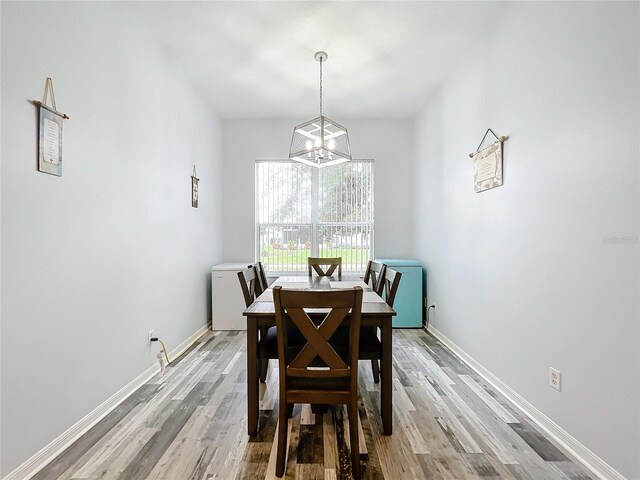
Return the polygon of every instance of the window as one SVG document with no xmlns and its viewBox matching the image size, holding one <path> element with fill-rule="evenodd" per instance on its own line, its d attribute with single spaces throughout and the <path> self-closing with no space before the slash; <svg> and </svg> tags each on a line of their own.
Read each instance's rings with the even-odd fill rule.
<svg viewBox="0 0 640 480">
<path fill-rule="evenodd" d="M 366 268 L 367 261 L 373 257 L 373 190 L 374 182 L 373 161 L 356 160 L 320 169 L 292 161 L 256 161 L 256 257 L 262 262 L 269 273 L 307 272 L 307 257 L 343 257 L 342 273 L 362 273 Z"/>
</svg>

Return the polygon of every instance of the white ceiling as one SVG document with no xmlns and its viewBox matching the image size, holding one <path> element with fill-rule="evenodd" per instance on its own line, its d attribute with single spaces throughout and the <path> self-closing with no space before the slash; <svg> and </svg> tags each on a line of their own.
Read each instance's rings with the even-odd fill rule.
<svg viewBox="0 0 640 480">
<path fill-rule="evenodd" d="M 341 118 L 411 118 L 420 111 L 432 92 L 478 47 L 504 17 L 509 4 L 504 2 L 288 2 L 274 1 L 252 2 L 138 2 L 131 6 L 141 14 L 170 56 L 205 95 L 222 118 L 299 118 L 303 120 L 317 115 L 319 106 L 319 64 L 312 57 L 317 50 L 325 50 L 330 58 L 323 65 L 323 96 L 324 114 L 337 120 Z"/>
</svg>

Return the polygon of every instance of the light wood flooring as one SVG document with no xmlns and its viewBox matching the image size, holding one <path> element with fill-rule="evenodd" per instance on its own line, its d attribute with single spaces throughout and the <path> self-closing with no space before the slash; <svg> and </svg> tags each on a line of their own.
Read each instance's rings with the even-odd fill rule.
<svg viewBox="0 0 640 480">
<path fill-rule="evenodd" d="M 138 390 L 35 476 L 34 480 L 74 479 L 133 480 L 263 479 L 274 478 L 278 391 L 277 362 L 271 361 L 266 385 L 261 385 L 261 414 L 258 434 L 250 438 L 246 433 L 246 337 L 244 332 L 215 332 L 205 336 L 177 361 Z M 393 342 L 394 362 L 393 382 L 394 434 L 383 436 L 379 408 L 379 388 L 373 383 L 369 362 L 360 362 L 360 387 L 361 458 L 364 479 L 472 479 L 585 480 L 594 478 L 542 433 L 516 409 L 430 335 L 421 330 L 395 330 Z M 296 406 L 290 426 L 286 479 L 350 479 L 347 417 L 342 407 L 329 407 L 328 413 L 314 415 L 309 406 Z"/>
</svg>

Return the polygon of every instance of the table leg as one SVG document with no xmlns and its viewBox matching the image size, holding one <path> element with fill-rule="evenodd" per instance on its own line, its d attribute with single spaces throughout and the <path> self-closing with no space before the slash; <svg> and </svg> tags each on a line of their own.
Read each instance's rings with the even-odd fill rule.
<svg viewBox="0 0 640 480">
<path fill-rule="evenodd" d="M 257 363 L 258 337 L 257 317 L 247 317 L 247 396 L 248 434 L 252 435 L 256 433 L 259 414 L 259 398 L 258 383 L 259 381 Z"/>
<path fill-rule="evenodd" d="M 381 410 L 384 435 L 392 435 L 392 317 L 383 319 L 381 330 L 382 355 L 381 382 Z"/>
</svg>

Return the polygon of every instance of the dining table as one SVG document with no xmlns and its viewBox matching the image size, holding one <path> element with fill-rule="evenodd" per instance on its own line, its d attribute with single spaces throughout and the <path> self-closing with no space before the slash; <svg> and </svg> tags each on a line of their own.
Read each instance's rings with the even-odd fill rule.
<svg viewBox="0 0 640 480">
<path fill-rule="evenodd" d="M 243 313 L 247 320 L 247 385 L 248 435 L 254 435 L 258 431 L 259 408 L 259 380 L 258 353 L 259 331 L 267 327 L 275 326 L 275 312 L 272 287 L 280 285 L 283 289 L 318 290 L 343 289 L 358 286 L 363 289 L 363 300 L 361 310 L 361 327 L 376 327 L 380 329 L 381 354 L 380 403 L 383 431 L 385 435 L 392 435 L 392 317 L 397 314 L 385 301 L 384 299 L 363 282 L 361 277 L 352 275 L 332 276 L 300 276 L 289 275 L 280 277 L 255 300 Z"/>
</svg>

